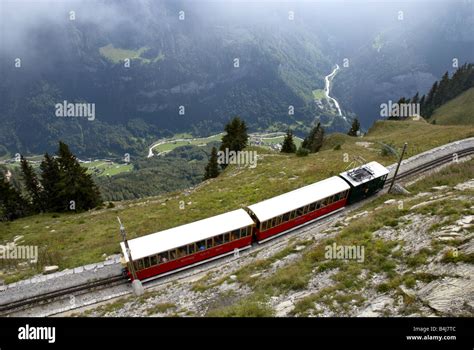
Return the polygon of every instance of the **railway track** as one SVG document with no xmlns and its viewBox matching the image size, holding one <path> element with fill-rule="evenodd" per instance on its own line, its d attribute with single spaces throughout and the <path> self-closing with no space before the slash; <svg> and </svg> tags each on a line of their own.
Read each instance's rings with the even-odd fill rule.
<svg viewBox="0 0 474 350">
<path fill-rule="evenodd" d="M 83 294 L 102 289 L 106 289 L 115 286 L 128 283 L 128 280 L 122 275 L 117 275 L 112 277 L 78 285 L 31 297 L 5 304 L 0 304 L 0 316 L 4 316 L 24 310 L 34 306 L 38 306 L 45 305 L 64 298 Z M 145 287 L 155 287 L 159 285 L 165 285 L 180 279 L 203 273 L 229 263 L 235 260 L 231 258 L 224 258 L 225 261 L 215 261 L 204 264 L 197 268 L 197 271 L 185 270 L 172 275 L 149 281 L 145 283 Z M 408 179 L 412 177 L 453 161 L 453 154 L 449 154 L 427 162 L 398 174 L 396 180 Z M 296 229 L 294 233 L 302 233 L 311 230 L 320 225 L 334 220 L 345 214 L 346 210 L 318 221 Z M 284 235 L 260 245 L 256 245 L 242 253 L 243 256 L 253 253 L 255 248 L 261 247 L 262 248 L 279 243 L 287 236 Z M 455 153 L 459 159 L 474 154 L 474 146 Z M 388 188 L 393 178 L 393 176 L 386 180 L 384 188 Z M 359 205 L 353 205 L 351 208 Z"/>
<path fill-rule="evenodd" d="M 5 304 L 0 304 L 0 316 L 5 316 L 14 312 L 18 312 L 26 309 L 32 306 L 41 306 L 53 302 L 62 298 L 65 296 L 75 296 L 83 293 L 80 292 L 87 292 L 111 287 L 115 285 L 128 283 L 127 279 L 121 275 L 111 277 L 69 287 L 27 298 Z"/>
<path fill-rule="evenodd" d="M 420 165 L 397 175 L 396 180 L 408 179 L 413 176 L 430 170 L 453 161 L 453 157 L 454 153 L 453 153 L 435 159 Z M 456 152 L 458 159 L 474 154 L 474 147 L 470 147 L 458 152 Z M 393 176 L 387 179 L 384 188 L 389 187 L 392 180 L 393 180 Z"/>
</svg>

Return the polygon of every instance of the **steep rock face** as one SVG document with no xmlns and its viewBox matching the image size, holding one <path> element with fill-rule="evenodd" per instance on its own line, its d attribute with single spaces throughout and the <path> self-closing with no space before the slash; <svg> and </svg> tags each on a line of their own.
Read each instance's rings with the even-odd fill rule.
<svg viewBox="0 0 474 350">
<path fill-rule="evenodd" d="M 474 284 L 471 278 L 464 278 L 446 277 L 439 280 L 433 281 L 417 292 L 417 297 L 427 304 L 433 309 L 445 315 L 464 315 L 473 313 L 474 297 Z M 472 276 L 474 269 L 470 268 L 469 272 Z"/>
</svg>

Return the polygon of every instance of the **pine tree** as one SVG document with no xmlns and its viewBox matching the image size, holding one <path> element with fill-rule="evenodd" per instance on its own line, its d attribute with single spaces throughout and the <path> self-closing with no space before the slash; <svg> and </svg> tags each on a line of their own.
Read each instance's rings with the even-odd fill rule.
<svg viewBox="0 0 474 350">
<path fill-rule="evenodd" d="M 31 201 L 32 207 L 35 211 L 35 212 L 39 212 L 44 211 L 44 201 L 42 189 L 36 174 L 33 168 L 23 156 L 21 156 L 21 168 L 23 175 L 23 179 L 25 187 L 30 197 Z"/>
<path fill-rule="evenodd" d="M 241 151 L 247 146 L 248 140 L 247 127 L 244 121 L 238 117 L 234 117 L 225 127 L 225 132 L 227 133 L 223 136 L 222 141 L 220 148 L 221 151 L 225 151 L 227 149 L 230 151 L 234 151 L 236 152 Z"/>
<path fill-rule="evenodd" d="M 434 108 L 438 107 L 439 106 L 444 102 L 448 100 L 450 98 L 446 98 L 448 93 L 449 93 L 449 86 L 450 84 L 449 73 L 446 71 L 439 83 L 437 91 L 433 99 L 433 104 Z"/>
<path fill-rule="evenodd" d="M 0 173 L 0 221 L 12 220 L 30 214 L 31 209 L 27 201 L 23 198 L 18 190 L 14 188 L 6 178 Z"/>
<path fill-rule="evenodd" d="M 41 173 L 41 184 L 43 188 L 44 207 L 48 211 L 64 211 L 64 209 L 67 205 L 66 199 L 60 196 L 63 194 L 64 196 L 64 190 L 61 186 L 61 176 L 60 172 L 59 165 L 56 159 L 46 153 L 43 160 L 40 165 Z"/>
<path fill-rule="evenodd" d="M 351 136 L 357 136 L 360 129 L 360 124 L 357 118 L 355 118 L 352 123 L 351 129 L 349 130 L 348 135 Z"/>
<path fill-rule="evenodd" d="M 437 95 L 438 89 L 438 82 L 436 81 L 432 86 L 426 98 L 425 103 L 424 113 L 424 117 L 430 117 L 435 108 L 434 104 L 436 93 Z"/>
<path fill-rule="evenodd" d="M 226 134 L 223 136 L 222 141 L 220 148 L 220 151 L 226 152 L 226 150 L 231 151 L 239 152 L 243 150 L 247 146 L 248 140 L 247 127 L 245 122 L 238 117 L 234 117 L 225 127 Z M 221 168 L 225 168 L 228 164 L 221 164 Z"/>
<path fill-rule="evenodd" d="M 304 140 L 301 147 L 304 148 L 308 149 L 311 153 L 315 153 L 319 151 L 323 144 L 324 136 L 324 130 L 322 126 L 321 126 L 319 122 L 310 132 L 309 134 Z"/>
<path fill-rule="evenodd" d="M 69 205 L 73 200 L 75 204 L 75 210 L 79 211 L 91 209 L 101 205 L 102 201 L 99 190 L 93 181 L 91 175 L 86 173 L 86 169 L 82 167 L 76 158 L 71 152 L 66 144 L 60 141 L 59 144 L 58 157 L 58 161 L 60 173 L 59 190 L 60 188 L 60 198 L 66 200 L 66 206 L 63 210 L 68 210 L 72 209 Z"/>
<path fill-rule="evenodd" d="M 419 103 L 419 94 L 417 91 L 416 93 L 411 100 L 411 102 L 417 104 L 415 103 Z"/>
<path fill-rule="evenodd" d="M 287 133 L 283 142 L 281 150 L 282 153 L 295 153 L 297 148 L 293 140 L 293 135 L 291 130 L 289 129 L 288 128 Z"/>
<path fill-rule="evenodd" d="M 213 147 L 212 149 L 210 158 L 208 163 L 205 168 L 205 172 L 203 180 L 206 180 L 211 178 L 215 178 L 219 175 L 218 160 L 217 151 L 216 147 Z"/>
</svg>

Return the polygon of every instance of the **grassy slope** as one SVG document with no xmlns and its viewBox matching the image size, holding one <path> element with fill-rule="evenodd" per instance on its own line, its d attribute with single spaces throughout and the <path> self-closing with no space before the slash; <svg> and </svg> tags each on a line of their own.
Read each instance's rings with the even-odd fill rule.
<svg viewBox="0 0 474 350">
<path fill-rule="evenodd" d="M 265 260 L 258 260 L 243 266 L 237 271 L 231 273 L 237 276 L 237 282 L 244 284 L 251 288 L 252 292 L 230 305 L 209 310 L 208 316 L 231 317 L 251 317 L 274 316 L 274 311 L 268 304 L 270 296 L 280 296 L 290 292 L 308 290 L 308 282 L 319 272 L 334 270 L 333 284 L 298 300 L 292 313 L 299 316 L 318 315 L 323 306 L 340 316 L 348 316 L 350 309 L 353 305 L 360 306 L 366 302 L 367 295 L 371 295 L 370 288 L 393 297 L 401 296 L 404 304 L 399 311 L 402 316 L 420 312 L 420 305 L 398 289 L 401 285 L 412 289 L 418 281 L 426 283 L 441 277 L 430 273 L 420 273 L 420 268 L 446 248 L 454 249 L 459 242 L 451 241 L 432 241 L 430 247 L 415 251 L 393 250 L 398 245 L 404 245 L 403 240 L 385 240 L 372 234 L 383 227 L 395 227 L 401 229 L 411 222 L 403 218 L 406 214 L 418 214 L 444 217 L 443 224 L 435 223 L 429 230 L 438 229 L 442 226 L 447 226 L 462 217 L 473 214 L 472 204 L 467 200 L 459 199 L 455 200 L 451 199 L 410 210 L 412 206 L 426 201 L 426 197 L 420 198 L 416 195 L 422 192 L 431 191 L 433 186 L 454 186 L 474 177 L 474 160 L 463 163 L 454 163 L 435 174 L 430 175 L 408 187 L 412 194 L 405 196 L 385 194 L 360 208 L 353 215 L 364 212 L 369 214 L 352 221 L 345 227 L 339 223 L 340 230 L 335 236 L 318 242 L 305 250 L 301 259 L 297 259 L 269 274 L 252 279 L 251 274 L 268 272 L 270 265 L 287 255 L 293 253 L 296 245 L 308 245 L 309 241 L 304 242 L 298 241 Z M 366 252 L 370 252 L 362 264 L 354 260 L 333 260 L 325 258 L 325 247 L 334 243 L 338 245 L 353 245 L 364 246 Z M 220 275 L 218 280 L 210 284 L 203 279 L 194 284 L 194 291 L 204 291 L 225 282 L 234 283 L 225 275 Z M 472 262 L 473 255 L 460 254 L 454 258 L 446 250 L 441 263 L 460 262 Z M 390 206 L 382 204 L 389 199 L 396 199 L 398 203 Z M 473 190 L 464 190 L 462 195 L 474 194 Z M 400 200 L 404 203 L 404 208 L 396 208 Z M 394 316 L 386 309 L 386 316 Z M 383 279 L 372 279 L 376 274 Z M 362 271 L 368 274 L 361 279 Z"/>
<path fill-rule="evenodd" d="M 120 237 L 116 217 L 120 216 L 126 227 L 129 238 L 140 236 L 235 209 L 291 190 L 338 173 L 346 169 L 354 156 L 361 156 L 368 161 L 377 160 L 384 164 L 394 163 L 396 159 L 392 157 L 381 157 L 380 147 L 376 142 L 390 143 L 400 147 L 406 139 L 409 143 L 407 156 L 456 140 L 474 136 L 474 127 L 432 125 L 422 121 L 383 121 L 377 123 L 365 138 L 354 138 L 339 134 L 331 135 L 328 140 L 329 147 L 316 154 L 300 158 L 293 155 L 283 155 L 256 147 L 259 157 L 257 167 L 253 169 L 230 167 L 218 178 L 203 184 L 187 196 L 180 192 L 145 200 L 122 202 L 115 208 L 78 214 L 52 214 L 38 215 L 6 223 L 0 223 L 0 242 L 11 241 L 15 235 L 24 235 L 24 245 L 39 245 L 41 253 L 41 263 L 58 264 L 62 269 L 101 260 L 103 254 L 118 253 Z M 362 141 L 375 143 L 366 147 L 355 143 Z M 185 209 L 179 210 L 180 200 L 186 203 Z M 32 275 L 34 270 L 24 270 L 23 275 Z M 340 149 L 334 150 L 332 145 L 341 145 Z M 349 156 L 349 162 L 344 162 L 344 155 Z"/>
<path fill-rule="evenodd" d="M 455 98 L 436 109 L 430 120 L 436 120 L 436 124 L 454 125 L 456 124 L 460 125 L 464 125 L 468 124 L 473 125 L 474 123 L 474 88 L 471 88 Z"/>
<path fill-rule="evenodd" d="M 133 170 L 133 164 L 119 164 L 114 162 L 96 161 L 90 163 L 84 163 L 81 165 L 89 169 L 89 173 L 94 173 L 94 170 L 97 170 L 96 176 L 106 176 L 110 175 L 111 176 L 119 174 L 124 172 L 128 172 Z"/>
<path fill-rule="evenodd" d="M 149 59 L 141 57 L 142 54 L 146 52 L 149 48 L 145 47 L 142 47 L 136 50 L 130 50 L 126 49 L 116 48 L 111 44 L 107 44 L 109 45 L 104 46 L 99 49 L 100 54 L 114 63 L 118 63 L 123 61 L 128 58 L 129 59 L 139 59 L 144 63 L 157 62 L 164 59 L 164 55 L 160 54 L 153 59 Z"/>
</svg>

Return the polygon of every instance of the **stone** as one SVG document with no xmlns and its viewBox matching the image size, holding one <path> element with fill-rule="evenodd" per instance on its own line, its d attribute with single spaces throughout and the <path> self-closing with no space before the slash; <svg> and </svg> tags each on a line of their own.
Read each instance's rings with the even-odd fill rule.
<svg viewBox="0 0 474 350">
<path fill-rule="evenodd" d="M 295 251 L 300 251 L 304 249 L 305 249 L 306 246 L 302 245 L 297 246 L 295 247 Z"/>
<path fill-rule="evenodd" d="M 17 235 L 19 236 L 15 236 L 14 240 L 13 238 L 13 243 L 16 244 L 21 240 L 22 240 L 24 236 L 22 235 Z"/>
<path fill-rule="evenodd" d="M 389 205 L 392 204 L 393 204 L 397 202 L 395 199 L 390 199 L 386 201 L 383 203 Z"/>
<path fill-rule="evenodd" d="M 435 186 L 431 188 L 435 190 L 438 191 L 443 190 L 448 188 L 448 186 L 444 185 L 440 186 Z"/>
<path fill-rule="evenodd" d="M 433 281 L 418 291 L 417 296 L 425 303 L 437 311 L 447 315 L 461 315 L 465 312 L 464 305 L 467 300 L 472 301 L 472 297 L 474 294 L 474 285 L 470 279 L 451 277 L 446 277 L 442 279 Z"/>
<path fill-rule="evenodd" d="M 376 317 L 380 315 L 380 313 L 385 307 L 393 304 L 393 299 L 387 296 L 382 295 L 374 300 L 372 302 L 369 306 L 364 309 L 361 313 L 356 316 L 358 317 Z"/>
<path fill-rule="evenodd" d="M 144 294 L 144 289 L 142 284 L 140 280 L 134 280 L 132 283 L 132 287 L 134 295 L 136 296 L 140 296 Z"/>
<path fill-rule="evenodd" d="M 453 188 L 460 191 L 463 191 L 469 189 L 474 189 L 474 179 L 472 179 L 468 181 L 457 185 Z"/>
<path fill-rule="evenodd" d="M 283 317 L 287 315 L 294 307 L 293 301 L 287 300 L 275 306 L 275 313 L 277 317 Z"/>
<path fill-rule="evenodd" d="M 237 276 L 235 275 L 231 275 L 229 278 L 234 281 L 236 281 L 237 280 Z"/>
<path fill-rule="evenodd" d="M 44 274 L 48 274 L 53 273 L 59 270 L 59 266 L 55 265 L 50 265 L 52 266 L 45 266 L 43 270 L 43 272 Z"/>
<path fill-rule="evenodd" d="M 402 195 L 410 194 L 410 192 L 400 185 L 399 184 L 395 184 L 392 188 L 390 192 L 390 193 L 395 194 L 404 194 Z"/>
<path fill-rule="evenodd" d="M 416 292 L 413 290 L 406 287 L 402 285 L 401 284 L 400 289 L 405 295 L 406 295 L 412 298 L 415 298 L 416 296 Z"/>
<path fill-rule="evenodd" d="M 81 273 L 85 270 L 84 269 L 82 266 L 78 266 L 80 267 L 77 267 L 73 269 L 74 273 Z"/>
</svg>

